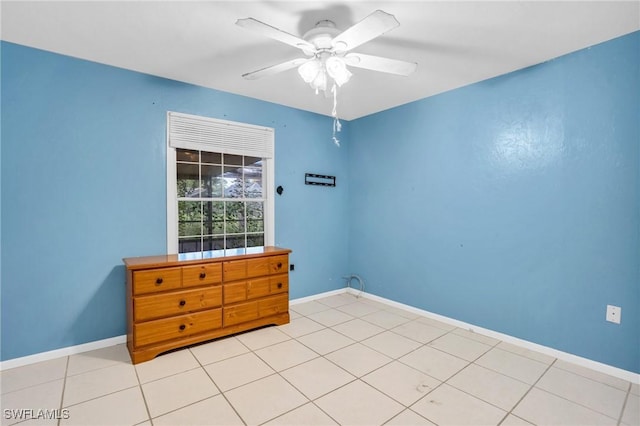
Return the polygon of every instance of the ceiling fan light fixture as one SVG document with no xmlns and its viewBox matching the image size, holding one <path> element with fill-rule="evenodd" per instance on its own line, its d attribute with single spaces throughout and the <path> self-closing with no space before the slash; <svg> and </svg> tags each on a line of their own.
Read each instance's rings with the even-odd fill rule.
<svg viewBox="0 0 640 426">
<path fill-rule="evenodd" d="M 308 61 L 298 67 L 298 73 L 306 83 L 312 83 L 316 78 L 320 72 L 322 68 L 321 62 L 317 58 L 312 60 Z"/>
<path fill-rule="evenodd" d="M 352 75 L 352 73 L 347 69 L 345 61 L 341 58 L 336 56 L 330 56 L 326 61 L 325 66 L 330 77 L 332 77 L 338 86 L 341 86 L 347 82 L 348 82 Z"/>
<path fill-rule="evenodd" d="M 311 87 L 315 89 L 316 93 L 316 94 L 320 91 L 326 91 L 327 87 L 327 75 L 324 69 L 320 69 L 315 78 L 311 83 Z"/>
</svg>

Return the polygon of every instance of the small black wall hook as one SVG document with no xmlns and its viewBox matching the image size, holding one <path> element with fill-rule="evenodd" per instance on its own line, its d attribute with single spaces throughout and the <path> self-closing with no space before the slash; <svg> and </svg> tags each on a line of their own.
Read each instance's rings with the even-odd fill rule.
<svg viewBox="0 0 640 426">
<path fill-rule="evenodd" d="M 282 195 L 282 194 L 284 190 L 282 186 L 278 186 L 276 189 L 276 193 L 277 191 L 278 195 Z"/>
</svg>

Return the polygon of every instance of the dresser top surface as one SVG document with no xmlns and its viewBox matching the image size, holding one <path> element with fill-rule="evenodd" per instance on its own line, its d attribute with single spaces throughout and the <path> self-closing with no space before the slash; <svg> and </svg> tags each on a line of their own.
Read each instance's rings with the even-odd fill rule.
<svg viewBox="0 0 640 426">
<path fill-rule="evenodd" d="M 128 270 L 156 268 L 157 267 L 180 266 L 210 261 L 235 260 L 270 255 L 287 254 L 292 251 L 289 249 L 272 246 L 255 247 L 233 249 L 186 253 L 124 258 L 123 261 Z"/>
</svg>

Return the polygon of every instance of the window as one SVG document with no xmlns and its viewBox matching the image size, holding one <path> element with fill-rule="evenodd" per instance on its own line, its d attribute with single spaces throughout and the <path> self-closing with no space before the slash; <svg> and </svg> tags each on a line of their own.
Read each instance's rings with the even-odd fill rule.
<svg viewBox="0 0 640 426">
<path fill-rule="evenodd" d="M 264 246 L 264 211 L 262 158 L 182 149 L 176 151 L 177 165 L 178 235 L 178 253 L 260 246 Z"/>
<path fill-rule="evenodd" d="M 176 113 L 168 113 L 167 187 L 167 202 L 168 253 L 189 253 L 273 245 L 273 149 L 273 129 Z"/>
</svg>

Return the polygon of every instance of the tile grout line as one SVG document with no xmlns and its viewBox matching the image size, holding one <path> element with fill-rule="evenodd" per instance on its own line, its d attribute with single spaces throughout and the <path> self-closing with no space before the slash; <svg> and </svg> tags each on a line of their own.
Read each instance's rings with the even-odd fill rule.
<svg viewBox="0 0 640 426">
<path fill-rule="evenodd" d="M 488 350 L 484 352 L 473 360 L 469 361 L 467 365 L 453 374 L 441 383 L 445 383 L 449 386 L 472 397 L 503 411 L 507 412 L 505 416 L 499 423 L 500 424 L 509 414 L 509 412 L 501 407 L 498 406 L 491 402 L 485 400 L 476 395 L 475 395 L 448 382 L 456 376 L 473 365 L 480 368 L 486 368 L 482 366 L 475 363 L 475 362 L 487 353 L 497 346 L 499 342 L 491 346 Z M 520 381 L 507 375 L 499 372 L 493 372 L 514 380 Z M 486 369 L 492 371 L 494 370 Z"/>
<path fill-rule="evenodd" d="M 607 414 L 597 410 L 580 402 L 569 399 L 552 391 L 540 388 L 537 388 L 541 391 L 549 394 L 584 408 L 588 410 L 613 420 L 617 420 L 608 414 Z M 551 368 L 552 367 L 573 375 L 590 381 L 595 383 L 599 385 L 607 386 L 613 389 L 622 392 L 626 392 L 620 389 L 602 382 L 581 375 L 561 368 L 554 365 L 558 359 L 555 359 L 553 363 L 549 367 L 536 382 L 534 385 L 538 383 Z M 627 391 L 627 396 L 625 396 L 625 403 L 629 393 Z M 631 384 L 629 381 L 629 387 Z"/>
<path fill-rule="evenodd" d="M 71 408 L 92 401 L 94 401 L 107 396 L 113 395 L 120 392 L 132 389 L 133 389 L 140 386 L 138 385 L 135 385 L 116 390 L 85 400 L 80 401 L 75 403 L 68 406 L 66 407 Z"/>
<path fill-rule="evenodd" d="M 599 414 L 610 419 L 615 420 L 608 415 L 576 401 L 567 398 L 563 396 L 547 390 L 540 388 L 536 388 L 542 391 L 547 393 L 571 403 L 587 409 L 591 411 Z M 563 369 L 554 365 L 558 359 L 555 359 L 549 366 L 545 371 L 532 386 L 532 388 L 536 386 L 539 382 L 547 373 L 552 367 L 557 368 L 563 371 L 571 373 L 582 378 L 590 380 L 599 384 L 606 385 L 606 384 L 572 372 Z M 618 389 L 613 387 L 611 388 Z"/>
<path fill-rule="evenodd" d="M 280 376 L 283 380 L 291 386 L 304 397 L 307 399 L 307 402 L 291 409 L 272 418 L 267 420 L 260 424 L 264 424 L 274 420 L 300 408 L 301 407 L 310 403 L 317 407 L 321 412 L 328 416 L 328 417 L 339 425 L 339 423 L 330 414 L 326 412 L 320 407 L 315 403 L 316 400 L 323 397 L 336 390 L 350 383 L 354 382 L 358 379 L 357 377 L 353 380 L 339 387 L 317 397 L 313 399 L 309 398 L 302 390 L 297 387 L 283 376 L 279 370 L 275 373 Z M 321 354 L 320 356 L 313 359 L 324 358 Z M 285 371 L 291 368 L 296 367 L 294 366 L 281 371 Z M 310 360 L 306 362 L 313 361 Z M 305 363 L 301 363 L 300 365 Z"/>
<path fill-rule="evenodd" d="M 76 402 L 67 406 L 70 410 L 73 407 L 111 395 L 127 390 L 135 388 L 140 387 L 138 379 L 138 384 L 120 389 L 119 389 L 103 394 L 84 400 Z M 61 406 L 64 406 L 63 402 L 64 400 L 64 393 L 66 390 L 66 386 L 67 378 L 72 377 L 78 376 L 82 374 L 94 372 L 103 369 L 109 368 L 115 366 L 115 365 L 88 370 L 82 373 L 78 373 L 67 377 L 68 367 L 70 363 L 70 359 L 72 355 L 69 355 L 67 360 L 65 371 L 64 383 L 63 388 L 63 394 L 61 402 Z M 137 371 L 135 370 L 135 366 L 131 364 L 135 371 L 137 376 Z M 127 362 L 122 364 L 128 364 Z"/>
<path fill-rule="evenodd" d="M 138 388 L 142 396 L 144 405 L 145 405 L 145 409 L 147 413 L 148 419 L 149 422 L 153 425 L 152 417 L 151 416 L 149 407 L 147 401 L 146 396 L 144 392 L 136 366 L 134 365 L 132 361 L 132 366 L 136 375 L 136 378 L 138 382 Z"/>
<path fill-rule="evenodd" d="M 538 378 L 533 384 L 531 384 L 529 388 L 524 394 L 513 406 L 499 424 L 502 424 L 509 415 L 513 415 L 521 419 L 522 417 L 513 414 L 513 410 L 518 407 L 518 406 L 526 397 L 535 386 L 550 369 L 557 360 L 558 359 L 554 359 L 547 367 L 543 373 Z M 527 419 L 522 419 L 530 423 L 532 422 Z"/>
<path fill-rule="evenodd" d="M 408 411 L 429 422 L 437 426 L 438 426 L 436 423 L 428 419 L 424 416 L 411 409 L 410 407 L 405 407 L 405 409 L 386 421 L 386 422 L 381 425 L 383 426 L 388 425 L 388 424 L 402 414 Z M 421 400 L 422 398 L 418 399 Z"/>
<path fill-rule="evenodd" d="M 626 395 L 616 424 L 619 426 L 622 424 L 622 419 L 628 402 L 631 394 L 632 383 L 630 381 L 629 383 Z"/>
<path fill-rule="evenodd" d="M 191 351 L 191 347 L 187 347 L 183 349 L 185 349 L 191 354 L 198 364 L 196 367 L 164 377 L 153 380 L 145 383 L 146 384 L 155 382 L 169 377 L 173 377 L 177 375 L 197 370 L 202 370 L 212 382 L 216 388 L 219 392 L 218 394 L 214 395 L 192 402 L 188 404 L 169 411 L 161 414 L 155 417 L 151 417 L 149 410 L 148 412 L 149 416 L 149 420 L 153 425 L 153 420 L 166 415 L 177 411 L 194 405 L 201 402 L 214 397 L 218 395 L 223 395 L 222 391 L 215 383 L 199 360 Z M 241 420 L 246 426 L 246 424 L 236 411 L 236 413 Z M 235 408 L 229 403 L 229 404 L 235 412 Z M 146 398 L 145 403 L 146 405 Z"/>
<path fill-rule="evenodd" d="M 427 397 L 428 395 L 432 393 L 445 384 L 461 392 L 487 404 L 507 413 L 504 416 L 498 424 L 500 424 L 507 418 L 510 413 L 503 409 L 504 408 L 499 407 L 492 403 L 483 399 L 476 395 L 474 395 L 449 383 L 449 380 L 456 376 L 460 373 L 468 368 L 472 365 L 474 365 L 485 368 L 474 363 L 488 352 L 495 348 L 501 341 L 497 341 L 493 346 L 487 345 L 491 347 L 490 348 L 478 356 L 472 361 L 464 360 L 469 363 L 464 367 L 454 373 L 446 379 L 444 380 L 437 386 L 422 397 L 416 401 L 408 407 L 409 409 L 420 401 Z M 455 329 L 451 330 L 444 335 L 451 333 L 460 327 L 456 327 Z M 506 376 L 504 377 L 510 377 L 498 372 L 494 373 L 499 374 Z M 444 351 L 440 351 L 450 355 L 455 356 Z M 423 346 L 427 346 L 432 347 L 427 344 Z M 432 421 L 428 417 L 427 420 Z M 458 337 L 464 337 L 463 335 Z M 437 347 L 432 349 L 438 349 Z M 437 340 L 438 338 L 431 341 Z M 472 338 L 468 340 L 473 340 Z M 482 343 L 481 341 L 477 343 Z M 414 410 L 411 411 L 415 412 Z M 420 415 L 419 413 L 416 414 Z M 489 370 L 492 371 L 494 370 Z M 513 379 L 516 380 L 518 379 Z"/>
<path fill-rule="evenodd" d="M 69 371 L 70 356 L 67 356 L 66 358 L 64 379 L 63 382 L 62 390 L 60 400 L 60 410 L 61 414 L 64 407 L 64 398 L 66 387 L 67 377 L 68 369 Z M 60 426 L 61 424 L 62 419 L 59 418 L 57 421 L 57 425 Z"/>
<path fill-rule="evenodd" d="M 139 385 L 141 386 L 153 383 L 172 377 L 191 371 L 195 370 L 199 368 L 199 366 L 195 366 L 191 368 L 190 368 L 180 371 L 161 377 L 155 378 L 144 383 L 142 383 L 137 375 L 137 369 L 136 372 L 136 376 L 138 377 Z M 189 349 L 187 348 L 182 348 L 185 349 Z M 134 367 L 135 369 L 135 364 Z"/>
<path fill-rule="evenodd" d="M 628 386 L 626 390 L 605 382 L 573 370 L 564 368 L 560 366 L 555 365 L 554 368 L 558 369 L 566 373 L 576 376 L 580 377 L 589 381 L 604 385 L 612 389 L 620 391 L 625 392 L 630 389 Z M 618 378 L 614 376 L 610 376 L 616 379 L 624 381 L 630 385 L 632 382 L 627 380 Z M 603 374 L 605 373 L 600 373 Z"/>
<path fill-rule="evenodd" d="M 226 394 L 229 391 L 237 388 L 241 386 L 224 391 L 216 384 L 214 380 L 195 354 L 194 355 L 189 347 L 189 351 L 196 360 L 204 372 L 209 378 L 220 392 L 220 394 L 233 411 L 244 425 L 247 426 L 247 423 L 237 410 L 235 406 L 230 402 Z M 240 344 L 246 348 L 249 352 L 246 353 L 255 353 L 239 339 L 237 339 Z M 241 355 L 245 355 L 246 354 L 237 355 L 233 357 L 226 358 L 225 360 L 231 359 Z M 221 360 L 217 362 L 225 361 Z M 269 375 L 264 377 L 269 377 Z M 249 383 L 256 382 L 254 381 Z"/>
</svg>

